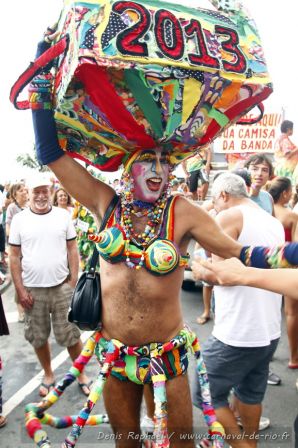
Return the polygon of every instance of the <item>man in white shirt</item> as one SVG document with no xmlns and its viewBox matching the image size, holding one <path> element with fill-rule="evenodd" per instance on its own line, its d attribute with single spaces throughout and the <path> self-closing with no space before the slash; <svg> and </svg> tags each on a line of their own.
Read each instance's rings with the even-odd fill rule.
<svg viewBox="0 0 298 448">
<path fill-rule="evenodd" d="M 13 281 L 21 303 L 25 311 L 25 322 L 24 331 L 25 337 L 32 345 L 44 370 L 44 378 L 39 390 L 40 396 L 45 396 L 54 386 L 55 382 L 51 362 L 50 348 L 48 339 L 50 334 L 52 324 L 57 343 L 67 348 L 70 355 L 73 360 L 80 354 L 82 347 L 79 329 L 73 324 L 69 323 L 67 318 L 69 305 L 73 289 L 77 281 L 79 261 L 76 240 L 76 233 L 69 214 L 66 210 L 51 206 L 50 183 L 45 177 L 36 177 L 29 187 L 29 196 L 30 206 L 15 216 L 12 222 L 9 236 L 10 252 L 10 264 Z M 86 376 L 82 374 L 78 379 L 80 387 L 86 396 L 89 392 L 89 386 Z"/>
<path fill-rule="evenodd" d="M 204 345 L 203 354 L 207 369 L 210 385 L 212 401 L 215 408 L 217 417 L 230 437 L 228 441 L 231 446 L 245 448 L 256 446 L 256 439 L 262 408 L 261 404 L 266 390 L 269 367 L 269 363 L 277 346 L 281 331 L 280 325 L 281 319 L 281 295 L 255 288 L 240 286 L 227 287 L 214 286 L 215 302 L 215 322 L 212 334 Z M 241 177 L 231 173 L 224 173 L 214 181 L 212 192 L 214 207 L 218 213 L 216 219 L 225 232 L 243 245 L 257 245 L 269 246 L 280 245 L 284 243 L 284 232 L 281 223 L 249 199 L 245 183 Z M 238 409 L 247 439 L 242 439 L 236 419 L 229 406 L 228 399 L 229 393 L 233 389 L 238 402 Z"/>
</svg>

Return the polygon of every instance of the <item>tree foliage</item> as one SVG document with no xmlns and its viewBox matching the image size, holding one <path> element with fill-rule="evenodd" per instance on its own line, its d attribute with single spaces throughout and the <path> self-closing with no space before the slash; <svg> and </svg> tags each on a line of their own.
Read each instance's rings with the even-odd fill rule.
<svg viewBox="0 0 298 448">
<path fill-rule="evenodd" d="M 28 153 L 24 153 L 17 156 L 16 161 L 22 165 L 23 166 L 32 169 L 37 170 L 40 172 L 48 172 L 49 170 L 47 166 L 44 166 L 40 165 L 35 155 L 35 153 L 32 155 Z"/>
</svg>

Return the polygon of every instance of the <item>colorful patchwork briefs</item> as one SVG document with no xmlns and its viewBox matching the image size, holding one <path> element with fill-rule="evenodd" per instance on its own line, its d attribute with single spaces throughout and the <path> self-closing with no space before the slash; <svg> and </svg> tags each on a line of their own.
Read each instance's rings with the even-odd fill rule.
<svg viewBox="0 0 298 448">
<path fill-rule="evenodd" d="M 137 384 L 146 384 L 152 382 L 150 366 L 150 362 L 152 354 L 156 347 L 156 343 L 154 343 L 141 346 L 134 350 L 134 354 L 128 354 L 124 352 L 120 353 L 119 358 L 115 361 L 111 371 L 112 375 L 122 381 L 127 381 L 129 380 Z M 171 351 L 166 351 L 161 354 L 161 359 L 165 376 L 167 380 L 186 373 L 189 361 L 188 358 L 188 349 L 185 343 L 183 345 L 176 347 L 172 347 Z M 101 338 L 97 347 L 97 355 L 98 359 L 101 359 L 108 349 L 109 341 Z"/>
</svg>

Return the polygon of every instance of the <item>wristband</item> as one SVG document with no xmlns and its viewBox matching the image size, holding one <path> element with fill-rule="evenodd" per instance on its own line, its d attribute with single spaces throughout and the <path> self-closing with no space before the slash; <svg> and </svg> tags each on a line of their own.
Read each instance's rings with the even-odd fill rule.
<svg viewBox="0 0 298 448">
<path fill-rule="evenodd" d="M 32 110 L 32 115 L 33 125 L 35 137 L 35 143 L 37 158 L 42 165 L 46 165 L 57 160 L 66 153 L 60 148 L 58 140 L 56 126 L 52 110 Z"/>
<path fill-rule="evenodd" d="M 250 246 L 246 246 L 242 248 L 239 257 L 244 265 L 263 269 L 270 268 L 292 268 L 298 266 L 298 242 L 292 243 L 287 243 L 281 246 L 276 246 L 271 248 L 259 246 L 255 247 Z"/>
<path fill-rule="evenodd" d="M 269 250 L 265 247 L 261 247 L 245 246 L 241 249 L 240 255 L 239 257 L 242 262 L 244 265 L 259 268 L 265 269 L 270 267 L 267 260 L 267 252 L 265 251 Z"/>
</svg>

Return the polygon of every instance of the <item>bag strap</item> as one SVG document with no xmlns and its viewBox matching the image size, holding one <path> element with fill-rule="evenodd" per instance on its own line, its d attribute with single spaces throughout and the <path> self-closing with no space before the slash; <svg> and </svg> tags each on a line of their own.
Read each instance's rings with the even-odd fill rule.
<svg viewBox="0 0 298 448">
<path fill-rule="evenodd" d="M 99 231 L 100 233 L 105 227 L 108 219 L 111 213 L 117 204 L 119 200 L 119 195 L 115 194 L 110 203 L 104 215 Z M 96 266 L 99 260 L 99 253 L 95 245 L 94 249 L 89 265 L 89 269 L 88 273 L 94 273 L 96 268 Z"/>
<path fill-rule="evenodd" d="M 67 35 L 63 37 L 37 58 L 33 63 L 32 61 L 27 68 L 19 77 L 12 87 L 10 93 L 10 100 L 14 105 L 16 109 L 22 110 L 29 109 L 29 100 L 17 101 L 18 97 L 25 87 L 51 62 L 67 50 L 69 42 L 69 36 Z"/>
<path fill-rule="evenodd" d="M 115 194 L 112 199 L 103 217 L 99 232 L 100 232 L 104 229 L 111 214 L 113 210 L 117 204 L 119 200 L 119 196 L 116 194 Z"/>
<path fill-rule="evenodd" d="M 89 266 L 88 274 L 91 273 L 93 274 L 95 272 L 96 266 L 99 260 L 99 253 L 96 247 L 95 247 L 90 261 Z"/>
</svg>

